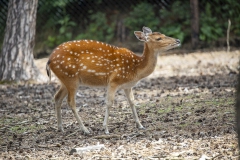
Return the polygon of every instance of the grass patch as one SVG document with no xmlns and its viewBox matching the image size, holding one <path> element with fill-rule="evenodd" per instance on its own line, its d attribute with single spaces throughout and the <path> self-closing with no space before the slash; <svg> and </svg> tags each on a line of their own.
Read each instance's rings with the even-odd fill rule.
<svg viewBox="0 0 240 160">
<path fill-rule="evenodd" d="M 21 134 L 25 132 L 34 132 L 39 129 L 44 128 L 44 125 L 41 125 L 33 123 L 32 122 L 22 118 L 18 118 L 2 117 L 0 120 L 0 129 L 8 128 L 6 129 L 9 131 L 17 134 Z"/>
<path fill-rule="evenodd" d="M 172 106 L 168 106 L 167 108 L 160 108 L 158 111 L 158 113 L 162 114 L 171 112 L 172 108 Z"/>
</svg>

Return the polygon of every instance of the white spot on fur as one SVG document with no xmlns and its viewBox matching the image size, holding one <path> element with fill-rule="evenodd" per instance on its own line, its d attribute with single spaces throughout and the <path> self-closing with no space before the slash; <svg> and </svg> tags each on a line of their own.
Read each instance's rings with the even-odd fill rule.
<svg viewBox="0 0 240 160">
<path fill-rule="evenodd" d="M 87 70 L 87 72 L 93 73 L 97 71 L 93 70 L 89 70 L 91 69 Z"/>
<path fill-rule="evenodd" d="M 99 75 L 103 75 L 103 76 L 107 74 L 102 72 L 101 72 L 97 74 Z"/>
</svg>

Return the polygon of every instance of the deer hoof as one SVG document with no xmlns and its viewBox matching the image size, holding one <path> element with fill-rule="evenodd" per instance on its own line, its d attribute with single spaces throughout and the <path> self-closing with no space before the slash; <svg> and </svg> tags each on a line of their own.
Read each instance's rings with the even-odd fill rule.
<svg viewBox="0 0 240 160">
<path fill-rule="evenodd" d="M 60 132 L 64 132 L 64 129 L 61 127 L 60 129 L 59 127 L 57 131 Z"/>
</svg>

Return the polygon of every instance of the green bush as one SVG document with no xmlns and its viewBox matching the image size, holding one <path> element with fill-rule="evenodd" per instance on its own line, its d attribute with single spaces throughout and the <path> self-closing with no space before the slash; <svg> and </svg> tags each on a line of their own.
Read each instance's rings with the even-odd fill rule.
<svg viewBox="0 0 240 160">
<path fill-rule="evenodd" d="M 126 27 L 127 27 L 131 30 L 135 30 L 144 27 L 142 26 L 146 26 L 152 29 L 153 30 L 157 30 L 158 27 L 156 26 L 159 26 L 159 18 L 155 15 L 153 5 L 150 4 L 145 2 L 143 2 L 137 5 L 132 9 L 134 10 L 130 12 L 128 17 L 126 18 L 125 19 L 124 23 Z"/>
<path fill-rule="evenodd" d="M 38 10 L 38 15 L 42 18 L 38 19 L 38 28 L 40 27 L 43 31 L 44 29 L 43 35 L 48 37 L 47 38 L 44 42 L 45 45 L 51 48 L 52 48 L 61 43 L 72 39 L 73 38 L 72 34 L 73 28 L 76 24 L 73 20 L 72 22 L 70 15 L 67 14 L 67 12 L 66 7 L 74 0 L 54 0 L 50 1 L 42 1 Z M 44 15 L 48 15 L 48 18 L 42 17 L 41 16 L 42 14 Z"/>
<path fill-rule="evenodd" d="M 41 48 L 52 48 L 65 41 L 76 39 L 92 39 L 114 43 L 121 39 L 115 34 L 118 34 L 120 30 L 117 25 L 121 21 L 123 20 L 123 28 L 126 27 L 121 35 L 126 38 L 123 42 L 131 48 L 132 47 L 129 42 L 134 36 L 131 31 L 139 30 L 144 26 L 150 27 L 154 31 L 161 32 L 169 36 L 180 39 L 183 44 L 191 41 L 191 28 L 190 19 L 191 21 L 190 5 L 189 1 L 175 0 L 170 2 L 168 6 L 159 5 L 151 1 L 138 1 L 126 3 L 128 5 L 123 8 L 117 8 L 115 5 L 123 6 L 116 3 L 112 3 L 113 8 L 109 8 L 111 5 L 105 7 L 106 1 L 100 0 L 95 1 L 61 0 L 54 0 L 50 1 L 44 0 L 39 0 L 38 19 L 38 31 L 42 32 L 36 36 L 38 44 L 45 44 L 38 47 Z M 199 6 L 200 18 L 199 16 L 200 32 L 199 37 L 202 42 L 210 43 L 226 36 L 226 32 L 229 18 L 232 22 L 230 34 L 230 37 L 240 37 L 240 10 L 240 3 L 235 0 L 215 0 L 213 1 L 203 0 L 199 2 Z M 72 6 L 80 4 L 84 7 L 85 1 L 88 5 L 83 15 L 81 12 L 79 12 L 81 19 L 69 10 Z"/>
<path fill-rule="evenodd" d="M 190 35 L 190 10 L 189 3 L 186 3 L 186 1 L 181 1 L 177 0 L 172 4 L 170 10 L 164 9 L 159 10 L 160 14 L 161 22 L 160 27 L 160 31 L 168 36 L 169 36 L 180 39 L 183 43 L 186 38 L 186 37 Z"/>
<path fill-rule="evenodd" d="M 223 31 L 223 24 L 220 24 L 218 19 L 212 15 L 212 8 L 210 4 L 211 3 L 207 3 L 205 8 L 205 12 L 201 13 L 200 20 L 200 37 L 199 35 L 200 40 L 210 42 L 218 39 L 219 38 L 224 36 Z"/>
<path fill-rule="evenodd" d="M 214 7 L 214 11 L 216 12 L 216 17 L 218 17 L 218 22 L 226 31 L 228 24 L 228 19 L 232 20 L 231 21 L 231 34 L 234 36 L 240 36 L 240 3 L 238 1 L 234 0 L 226 0 L 224 1 L 224 5 L 222 5 L 221 0 L 217 0 L 217 5 L 215 6 L 222 6 L 220 7 Z"/>
<path fill-rule="evenodd" d="M 58 34 L 56 35 L 50 36 L 52 35 L 48 36 L 48 38 L 46 43 L 49 47 L 53 47 L 63 42 L 67 41 L 72 40 L 73 36 L 72 35 L 71 28 L 77 25 L 76 24 L 76 23 L 72 21 L 71 22 L 69 16 L 66 15 L 63 19 L 61 19 L 56 23 L 60 25 L 59 31 L 58 29 Z"/>
<path fill-rule="evenodd" d="M 91 15 L 90 18 L 91 22 L 88 27 L 84 32 L 84 33 L 79 34 L 75 39 L 89 39 L 98 40 L 102 41 L 109 42 L 113 39 L 114 35 L 115 21 L 113 21 L 108 25 L 107 21 L 106 14 L 101 12 L 97 12 L 97 13 Z"/>
</svg>

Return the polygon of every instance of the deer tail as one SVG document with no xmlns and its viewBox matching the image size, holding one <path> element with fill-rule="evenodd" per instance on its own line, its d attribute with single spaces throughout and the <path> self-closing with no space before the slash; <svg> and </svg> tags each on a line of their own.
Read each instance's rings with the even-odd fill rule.
<svg viewBox="0 0 240 160">
<path fill-rule="evenodd" d="M 48 85 L 50 83 L 51 79 L 51 71 L 49 66 L 50 62 L 50 61 L 49 59 L 46 65 L 46 71 L 49 78 Z"/>
</svg>

